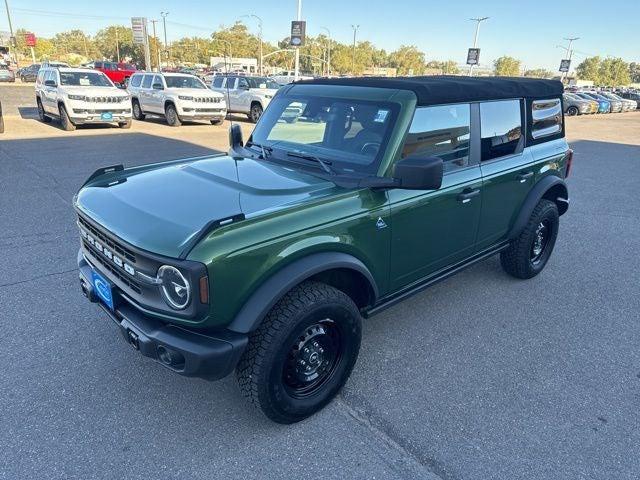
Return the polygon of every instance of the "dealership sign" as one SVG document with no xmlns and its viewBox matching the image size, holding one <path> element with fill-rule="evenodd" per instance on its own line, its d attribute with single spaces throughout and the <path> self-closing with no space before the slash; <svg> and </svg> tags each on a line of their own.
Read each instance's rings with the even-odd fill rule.
<svg viewBox="0 0 640 480">
<path fill-rule="evenodd" d="M 559 71 L 562 72 L 569 72 L 571 60 L 567 59 L 563 59 L 560 64 Z"/>
<path fill-rule="evenodd" d="M 299 47 L 304 45 L 305 40 L 306 22 L 304 21 L 292 21 L 291 26 L 290 45 L 294 47 Z"/>
<path fill-rule="evenodd" d="M 134 44 L 147 45 L 147 19 L 143 17 L 132 17 L 131 20 L 133 36 L 133 40 Z"/>
<path fill-rule="evenodd" d="M 24 34 L 24 37 L 26 46 L 31 47 L 35 47 L 37 41 L 36 37 L 34 33 L 29 32 Z"/>
<path fill-rule="evenodd" d="M 468 51 L 467 62 L 465 62 L 469 65 L 478 65 L 479 63 L 480 48 L 469 48 Z"/>
</svg>

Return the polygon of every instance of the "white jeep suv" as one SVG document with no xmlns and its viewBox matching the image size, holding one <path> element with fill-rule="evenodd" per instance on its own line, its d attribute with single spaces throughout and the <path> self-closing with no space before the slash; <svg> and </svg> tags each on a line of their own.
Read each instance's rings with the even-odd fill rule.
<svg viewBox="0 0 640 480">
<path fill-rule="evenodd" d="M 265 77 L 226 75 L 219 75 L 214 77 L 211 85 L 211 89 L 226 96 L 227 98 L 228 112 L 233 113 L 241 113 L 246 114 L 253 123 L 256 123 L 277 91 L 280 85 Z"/>
<path fill-rule="evenodd" d="M 130 128 L 132 115 L 130 97 L 125 91 L 118 89 L 104 73 L 95 70 L 45 66 L 39 70 L 36 80 L 35 89 L 38 112 L 40 120 L 47 123 L 53 118 L 59 119 L 64 130 L 70 131 L 75 130 L 77 124 L 116 123 L 122 128 Z"/>
<path fill-rule="evenodd" d="M 147 114 L 160 115 L 165 117 L 168 124 L 175 127 L 180 126 L 183 120 L 209 120 L 212 124 L 217 125 L 223 122 L 227 112 L 226 104 L 223 95 L 209 90 L 199 78 L 193 75 L 178 73 L 161 73 L 141 72 L 131 76 L 127 89 L 131 96 L 132 100 L 133 115 L 136 120 L 143 120 Z"/>
</svg>

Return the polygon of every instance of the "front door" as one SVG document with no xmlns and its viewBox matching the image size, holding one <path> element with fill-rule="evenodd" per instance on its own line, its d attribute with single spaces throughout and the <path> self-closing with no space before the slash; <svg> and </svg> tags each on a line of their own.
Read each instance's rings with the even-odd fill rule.
<svg viewBox="0 0 640 480">
<path fill-rule="evenodd" d="M 389 191 L 392 236 L 390 276 L 391 289 L 396 290 L 416 284 L 440 270 L 473 255 L 481 212 L 482 188 L 481 170 L 478 164 L 479 142 L 472 140 L 472 111 L 477 112 L 477 105 L 458 104 L 417 108 L 401 156 L 441 157 L 444 163 L 444 176 L 441 188 L 435 191 L 418 191 L 395 189 Z"/>
</svg>

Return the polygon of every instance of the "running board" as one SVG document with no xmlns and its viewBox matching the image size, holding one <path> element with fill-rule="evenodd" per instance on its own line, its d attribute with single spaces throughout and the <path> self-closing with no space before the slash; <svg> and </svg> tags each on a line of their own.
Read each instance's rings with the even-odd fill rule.
<svg viewBox="0 0 640 480">
<path fill-rule="evenodd" d="M 490 248 L 474 256 L 469 259 L 435 273 L 411 287 L 399 293 L 383 299 L 373 307 L 362 311 L 363 317 L 368 318 L 404 300 L 409 297 L 422 291 L 429 287 L 454 275 L 461 271 L 494 255 L 509 247 L 509 243 L 506 242 Z"/>
</svg>

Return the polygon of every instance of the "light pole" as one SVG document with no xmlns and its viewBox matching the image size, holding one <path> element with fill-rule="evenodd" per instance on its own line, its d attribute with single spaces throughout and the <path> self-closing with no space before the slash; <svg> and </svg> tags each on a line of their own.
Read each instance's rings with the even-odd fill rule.
<svg viewBox="0 0 640 480">
<path fill-rule="evenodd" d="M 152 23 L 153 33 L 153 37 L 156 49 L 157 57 L 158 68 L 158 72 L 161 72 L 161 57 L 159 45 L 156 34 L 156 24 L 159 20 L 153 19 L 149 21 Z"/>
<path fill-rule="evenodd" d="M 356 37 L 357 31 L 360 27 L 360 25 L 351 25 L 351 26 L 353 30 L 353 37 L 352 58 L 352 75 L 355 75 L 355 63 L 356 43 Z"/>
<path fill-rule="evenodd" d="M 299 78 L 300 55 L 299 51 L 299 46 L 295 48 L 295 60 L 294 77 L 294 81 L 297 81 Z M 302 0 L 297 0 L 297 21 L 301 21 L 302 4 Z"/>
<path fill-rule="evenodd" d="M 568 51 L 568 56 L 569 64 L 570 64 L 572 56 L 572 50 L 571 48 L 573 41 L 579 40 L 580 37 L 568 37 L 563 38 L 569 42 L 567 47 L 566 48 L 567 53 Z M 565 81 L 567 77 L 569 72 L 568 73 L 568 69 L 567 72 L 564 72 L 563 78 Z"/>
<path fill-rule="evenodd" d="M 326 27 L 321 27 L 321 29 L 326 31 L 328 35 L 328 47 L 327 60 L 326 64 L 327 68 L 327 76 L 331 76 L 331 53 L 332 41 L 331 34 L 330 30 Z"/>
<path fill-rule="evenodd" d="M 259 66 L 259 73 L 262 77 L 263 73 L 263 66 L 262 62 L 263 50 L 263 23 L 262 19 L 258 16 L 254 14 L 248 14 L 241 17 L 250 17 L 255 19 L 258 21 L 259 35 L 259 57 L 260 61 Z"/>
<path fill-rule="evenodd" d="M 8 21 L 9 28 L 10 32 L 10 45 L 11 41 L 15 41 L 14 33 L 13 31 L 11 17 L 8 2 L 8 0 L 5 0 L 5 4 Z M 16 67 L 18 66 L 18 59 L 17 54 L 15 51 L 15 45 L 11 45 L 13 54 Z"/>
<path fill-rule="evenodd" d="M 479 35 L 480 23 L 490 18 L 491 17 L 479 17 L 477 18 L 473 18 L 469 19 L 476 22 L 476 28 L 475 32 L 473 48 L 477 48 L 478 37 Z M 469 66 L 469 76 L 472 76 L 473 67 L 474 65 L 473 64 Z"/>
<path fill-rule="evenodd" d="M 168 64 L 168 53 L 169 51 L 167 39 L 166 20 L 166 16 L 168 16 L 170 12 L 160 12 L 163 21 L 164 39 L 164 48 L 165 48 L 167 64 Z M 160 65 L 159 68 L 160 70 Z"/>
</svg>

